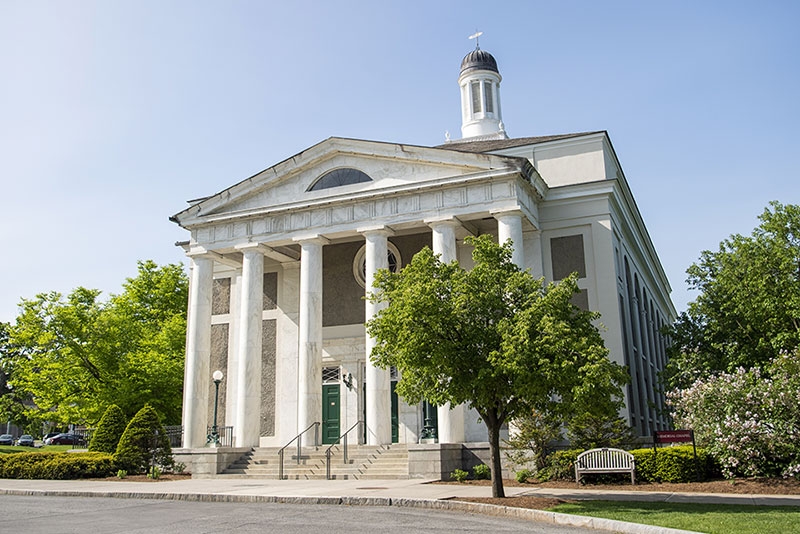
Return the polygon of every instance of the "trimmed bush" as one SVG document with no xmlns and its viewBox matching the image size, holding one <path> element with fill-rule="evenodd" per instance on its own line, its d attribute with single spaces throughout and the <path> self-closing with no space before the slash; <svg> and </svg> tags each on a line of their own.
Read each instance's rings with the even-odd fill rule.
<svg viewBox="0 0 800 534">
<path fill-rule="evenodd" d="M 516 481 L 520 483 L 526 483 L 533 475 L 532 471 L 528 469 L 523 469 L 516 472 L 515 477 Z"/>
<path fill-rule="evenodd" d="M 473 475 L 474 479 L 479 480 L 486 480 L 491 479 L 491 470 L 489 466 L 485 464 L 480 464 L 473 467 Z"/>
<path fill-rule="evenodd" d="M 156 465 L 171 470 L 173 463 L 172 453 L 168 437 L 155 409 L 148 404 L 143 407 L 130 421 L 121 437 L 114 457 L 119 469 L 123 469 L 132 474 L 141 474 L 147 472 L 154 458 Z"/>
<path fill-rule="evenodd" d="M 450 478 L 460 483 L 465 481 L 468 477 L 469 473 L 466 471 L 460 469 L 456 469 L 450 474 Z"/>
<path fill-rule="evenodd" d="M 105 453 L 44 453 L 33 452 L 5 456 L 0 461 L 0 477 L 5 478 L 30 479 L 69 479 L 106 477 L 112 475 L 116 469 L 112 455 Z"/>
<path fill-rule="evenodd" d="M 127 424 L 127 419 L 121 409 L 116 405 L 112 404 L 106 410 L 99 422 L 92 436 L 88 450 L 91 452 L 103 452 L 111 454 L 115 453 L 122 434 L 126 428 Z"/>
<path fill-rule="evenodd" d="M 578 455 L 584 450 L 582 449 L 570 449 L 564 450 L 556 451 L 548 455 L 545 461 L 545 467 L 536 473 L 536 478 L 541 481 L 560 480 L 575 481 L 574 465 Z"/>
<path fill-rule="evenodd" d="M 630 451 L 634 456 L 636 467 L 636 476 L 638 480 L 653 482 L 691 482 L 699 479 L 705 480 L 719 474 L 719 469 L 712 458 L 705 449 L 697 448 L 697 462 L 695 463 L 694 455 L 692 446 L 671 447 L 659 448 L 656 453 L 652 448 L 644 449 L 638 449 Z"/>
</svg>

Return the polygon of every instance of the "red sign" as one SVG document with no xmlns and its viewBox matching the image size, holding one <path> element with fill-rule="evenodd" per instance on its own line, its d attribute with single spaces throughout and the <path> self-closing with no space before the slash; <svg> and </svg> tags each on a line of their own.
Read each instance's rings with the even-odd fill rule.
<svg viewBox="0 0 800 534">
<path fill-rule="evenodd" d="M 693 442 L 693 430 L 673 430 L 669 431 L 654 431 L 654 443 L 668 443 L 689 442 Z"/>
</svg>

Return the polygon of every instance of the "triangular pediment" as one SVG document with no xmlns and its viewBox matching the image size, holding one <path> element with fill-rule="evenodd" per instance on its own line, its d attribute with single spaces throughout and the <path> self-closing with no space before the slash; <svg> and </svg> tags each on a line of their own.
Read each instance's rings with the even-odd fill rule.
<svg viewBox="0 0 800 534">
<path fill-rule="evenodd" d="M 325 203 L 350 202 L 359 197 L 393 194 L 401 190 L 435 187 L 452 180 L 469 180 L 471 176 L 485 179 L 487 173 L 521 172 L 527 164 L 522 158 L 484 154 L 465 153 L 435 148 L 340 138 L 330 138 L 210 197 L 200 200 L 174 216 L 173 220 L 186 227 L 221 217 L 240 215 L 245 217 L 252 213 L 271 209 L 287 210 Z M 370 179 L 312 191 L 312 185 L 329 172 L 345 168 L 355 169 L 365 174 Z"/>
</svg>

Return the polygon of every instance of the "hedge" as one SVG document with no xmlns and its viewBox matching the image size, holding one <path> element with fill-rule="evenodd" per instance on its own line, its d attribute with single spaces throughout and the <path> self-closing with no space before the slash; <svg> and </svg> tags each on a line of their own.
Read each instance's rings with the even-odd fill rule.
<svg viewBox="0 0 800 534">
<path fill-rule="evenodd" d="M 695 464 L 693 446 L 662 447 L 655 450 L 650 448 L 629 451 L 634 455 L 637 480 L 651 482 L 691 482 L 697 480 L 705 480 L 719 475 L 719 468 L 711 456 L 705 449 L 697 448 L 697 460 Z"/>
<path fill-rule="evenodd" d="M 698 479 L 703 480 L 716 477 L 720 474 L 719 467 L 710 455 L 703 449 L 697 448 L 697 463 L 695 464 L 692 446 L 658 448 L 656 453 L 652 448 L 632 450 L 636 468 L 636 480 L 644 482 L 691 482 Z M 574 466 L 577 457 L 584 449 L 571 449 L 552 452 L 546 459 L 546 466 L 537 472 L 536 477 L 539 481 L 558 480 L 575 481 Z M 615 475 L 597 475 L 597 482 L 612 482 L 616 480 Z"/>
<path fill-rule="evenodd" d="M 0 478 L 35 479 L 55 479 L 102 478 L 113 475 L 117 471 L 112 455 L 106 453 L 30 452 L 0 457 Z"/>
</svg>

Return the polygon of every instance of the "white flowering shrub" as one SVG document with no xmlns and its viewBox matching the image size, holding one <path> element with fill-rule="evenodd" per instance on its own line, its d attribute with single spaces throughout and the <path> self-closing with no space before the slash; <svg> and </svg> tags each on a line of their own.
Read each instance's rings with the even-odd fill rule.
<svg viewBox="0 0 800 534">
<path fill-rule="evenodd" d="M 676 428 L 694 429 L 697 444 L 706 448 L 720 464 L 724 476 L 731 478 L 738 476 L 771 476 L 780 475 L 787 477 L 800 475 L 800 350 L 790 354 L 782 354 L 762 372 L 758 369 L 739 369 L 732 373 L 724 373 L 696 381 L 687 389 L 673 391 L 668 394 Z"/>
</svg>

